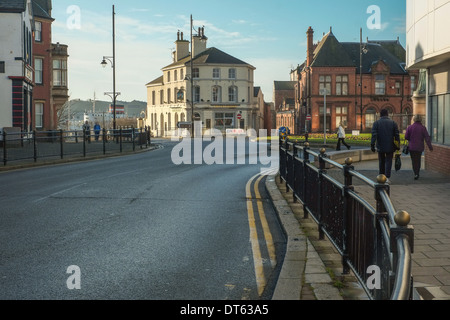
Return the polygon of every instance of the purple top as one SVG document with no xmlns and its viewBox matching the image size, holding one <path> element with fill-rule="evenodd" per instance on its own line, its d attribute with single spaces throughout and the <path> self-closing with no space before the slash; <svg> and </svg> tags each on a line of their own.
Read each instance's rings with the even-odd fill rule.
<svg viewBox="0 0 450 320">
<path fill-rule="evenodd" d="M 429 134 L 426 128 L 419 122 L 415 122 L 414 124 L 408 127 L 406 133 L 405 137 L 409 142 L 409 147 L 410 151 L 421 152 L 425 152 L 425 141 L 432 152 L 433 151 L 433 147 L 431 143 L 431 139 Z"/>
</svg>

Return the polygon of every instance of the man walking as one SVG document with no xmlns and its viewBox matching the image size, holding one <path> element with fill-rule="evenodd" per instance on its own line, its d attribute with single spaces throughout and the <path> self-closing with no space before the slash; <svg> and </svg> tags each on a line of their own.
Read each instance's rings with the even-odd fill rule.
<svg viewBox="0 0 450 320">
<path fill-rule="evenodd" d="M 387 183 L 390 183 L 394 152 L 400 149 L 400 138 L 399 129 L 397 123 L 389 118 L 389 113 L 387 109 L 383 109 L 380 114 L 381 118 L 373 124 L 372 132 L 371 149 L 374 153 L 378 151 L 379 165 L 379 175 L 384 174 L 388 179 Z"/>
</svg>

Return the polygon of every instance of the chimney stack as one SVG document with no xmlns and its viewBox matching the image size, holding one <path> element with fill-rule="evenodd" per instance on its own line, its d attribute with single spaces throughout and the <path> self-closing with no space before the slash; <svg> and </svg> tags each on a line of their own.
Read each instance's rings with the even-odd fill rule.
<svg viewBox="0 0 450 320">
<path fill-rule="evenodd" d="M 314 56 L 314 43 L 313 45 L 314 37 L 314 32 L 311 26 L 308 30 L 307 33 L 307 67 L 308 67 L 312 64 Z"/>
<path fill-rule="evenodd" d="M 184 37 L 183 32 L 178 31 L 177 36 L 177 41 L 175 42 L 176 48 L 176 50 L 174 54 L 174 62 L 177 62 L 182 59 L 188 56 L 189 56 L 189 41 L 185 40 L 184 41 Z"/>
</svg>

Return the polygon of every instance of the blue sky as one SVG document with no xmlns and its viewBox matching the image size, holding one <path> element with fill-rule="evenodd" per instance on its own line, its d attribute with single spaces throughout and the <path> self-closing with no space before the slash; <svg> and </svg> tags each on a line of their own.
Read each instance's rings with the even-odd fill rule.
<svg viewBox="0 0 450 320">
<path fill-rule="evenodd" d="M 303 0 L 230 0 L 226 1 L 182 0 L 161 1 L 123 0 L 82 0 L 78 1 L 58 0 L 53 2 L 53 41 L 69 45 L 69 89 L 72 99 L 90 99 L 109 100 L 103 93 L 112 91 L 112 68 L 103 69 L 100 65 L 103 56 L 112 56 L 112 4 L 116 7 L 116 57 L 117 91 L 121 93 L 119 99 L 147 101 L 145 84 L 162 75 L 161 68 L 171 63 L 171 54 L 178 29 L 188 37 L 190 32 L 190 15 L 193 15 L 195 28 L 204 25 L 209 47 L 216 47 L 256 67 L 255 76 L 255 86 L 261 86 L 267 102 L 272 102 L 273 82 L 289 80 L 289 71 L 306 59 L 306 31 L 310 25 L 315 31 L 315 43 L 332 28 L 337 40 L 359 42 L 360 28 L 363 28 L 363 39 L 378 40 L 393 40 L 399 37 L 402 45 L 406 47 L 406 0 L 344 0 L 340 1 L 324 0 L 309 1 Z M 373 16 L 373 12 L 367 13 L 368 8 L 374 5 L 380 8 L 380 28 L 368 29 L 367 21 Z"/>
</svg>

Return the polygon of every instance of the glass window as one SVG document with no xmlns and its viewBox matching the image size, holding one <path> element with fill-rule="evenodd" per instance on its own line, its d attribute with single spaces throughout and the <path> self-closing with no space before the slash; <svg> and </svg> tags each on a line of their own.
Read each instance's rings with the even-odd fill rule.
<svg viewBox="0 0 450 320">
<path fill-rule="evenodd" d="M 376 75 L 375 78 L 375 94 L 378 95 L 385 95 L 386 91 L 386 86 L 385 75 Z"/>
<path fill-rule="evenodd" d="M 178 70 L 174 70 L 174 81 L 178 81 Z"/>
<path fill-rule="evenodd" d="M 42 103 L 36 103 L 35 106 L 35 127 L 38 128 L 43 128 L 43 122 L 44 104 Z"/>
<path fill-rule="evenodd" d="M 395 84 L 395 94 L 397 95 L 401 95 L 401 82 L 398 82 L 398 80 Z"/>
<path fill-rule="evenodd" d="M 37 42 L 41 42 L 42 40 L 42 23 L 37 21 L 35 23 L 35 41 Z"/>
<path fill-rule="evenodd" d="M 444 142 L 446 145 L 450 145 L 450 94 L 447 94 L 445 97 L 444 117 L 444 126 L 445 124 L 444 131 Z"/>
<path fill-rule="evenodd" d="M 199 86 L 195 86 L 194 89 L 194 102 L 200 102 L 200 88 Z"/>
<path fill-rule="evenodd" d="M 374 123 L 375 123 L 376 119 L 376 111 L 374 108 L 370 108 L 366 110 L 365 119 L 366 124 L 366 128 L 372 128 Z"/>
<path fill-rule="evenodd" d="M 348 95 L 348 76 L 344 75 L 345 76 L 337 76 L 336 79 L 336 95 Z"/>
<path fill-rule="evenodd" d="M 236 69 L 232 68 L 233 69 L 229 69 L 229 79 L 236 79 Z"/>
<path fill-rule="evenodd" d="M 168 71 L 167 76 L 167 82 L 171 82 L 171 73 L 172 72 Z"/>
<path fill-rule="evenodd" d="M 238 98 L 237 95 L 237 87 L 233 86 L 231 86 L 230 88 L 229 86 L 228 92 L 229 98 L 229 102 L 237 102 Z"/>
<path fill-rule="evenodd" d="M 5 73 L 5 63 L 4 61 L 0 61 L 0 73 Z"/>
<path fill-rule="evenodd" d="M 235 115 L 232 113 L 216 113 L 215 116 L 215 128 L 222 130 L 230 129 L 234 127 L 234 121 Z"/>
<path fill-rule="evenodd" d="M 344 128 L 347 128 L 348 124 L 348 108 L 347 106 L 344 106 L 340 107 L 336 107 L 336 127 L 338 127 L 341 123 Z"/>
<path fill-rule="evenodd" d="M 218 68 L 214 68 L 213 71 L 213 79 L 220 79 L 220 69 Z"/>
<path fill-rule="evenodd" d="M 38 84 L 42 84 L 43 82 L 43 59 L 37 58 L 35 60 L 35 83 Z"/>
<path fill-rule="evenodd" d="M 220 103 L 221 101 L 221 87 L 219 86 L 214 86 L 212 90 L 212 102 Z"/>
<path fill-rule="evenodd" d="M 199 68 L 193 68 L 193 78 L 199 78 L 200 76 Z"/>
<path fill-rule="evenodd" d="M 61 60 L 55 59 L 57 60 L 53 60 L 53 82 L 54 86 L 67 86 L 67 61 L 63 60 Z"/>
<path fill-rule="evenodd" d="M 326 91 L 327 95 L 331 95 L 331 76 L 320 76 L 319 79 L 319 94 L 323 95 L 325 94 L 324 89 L 326 89 Z"/>
</svg>

